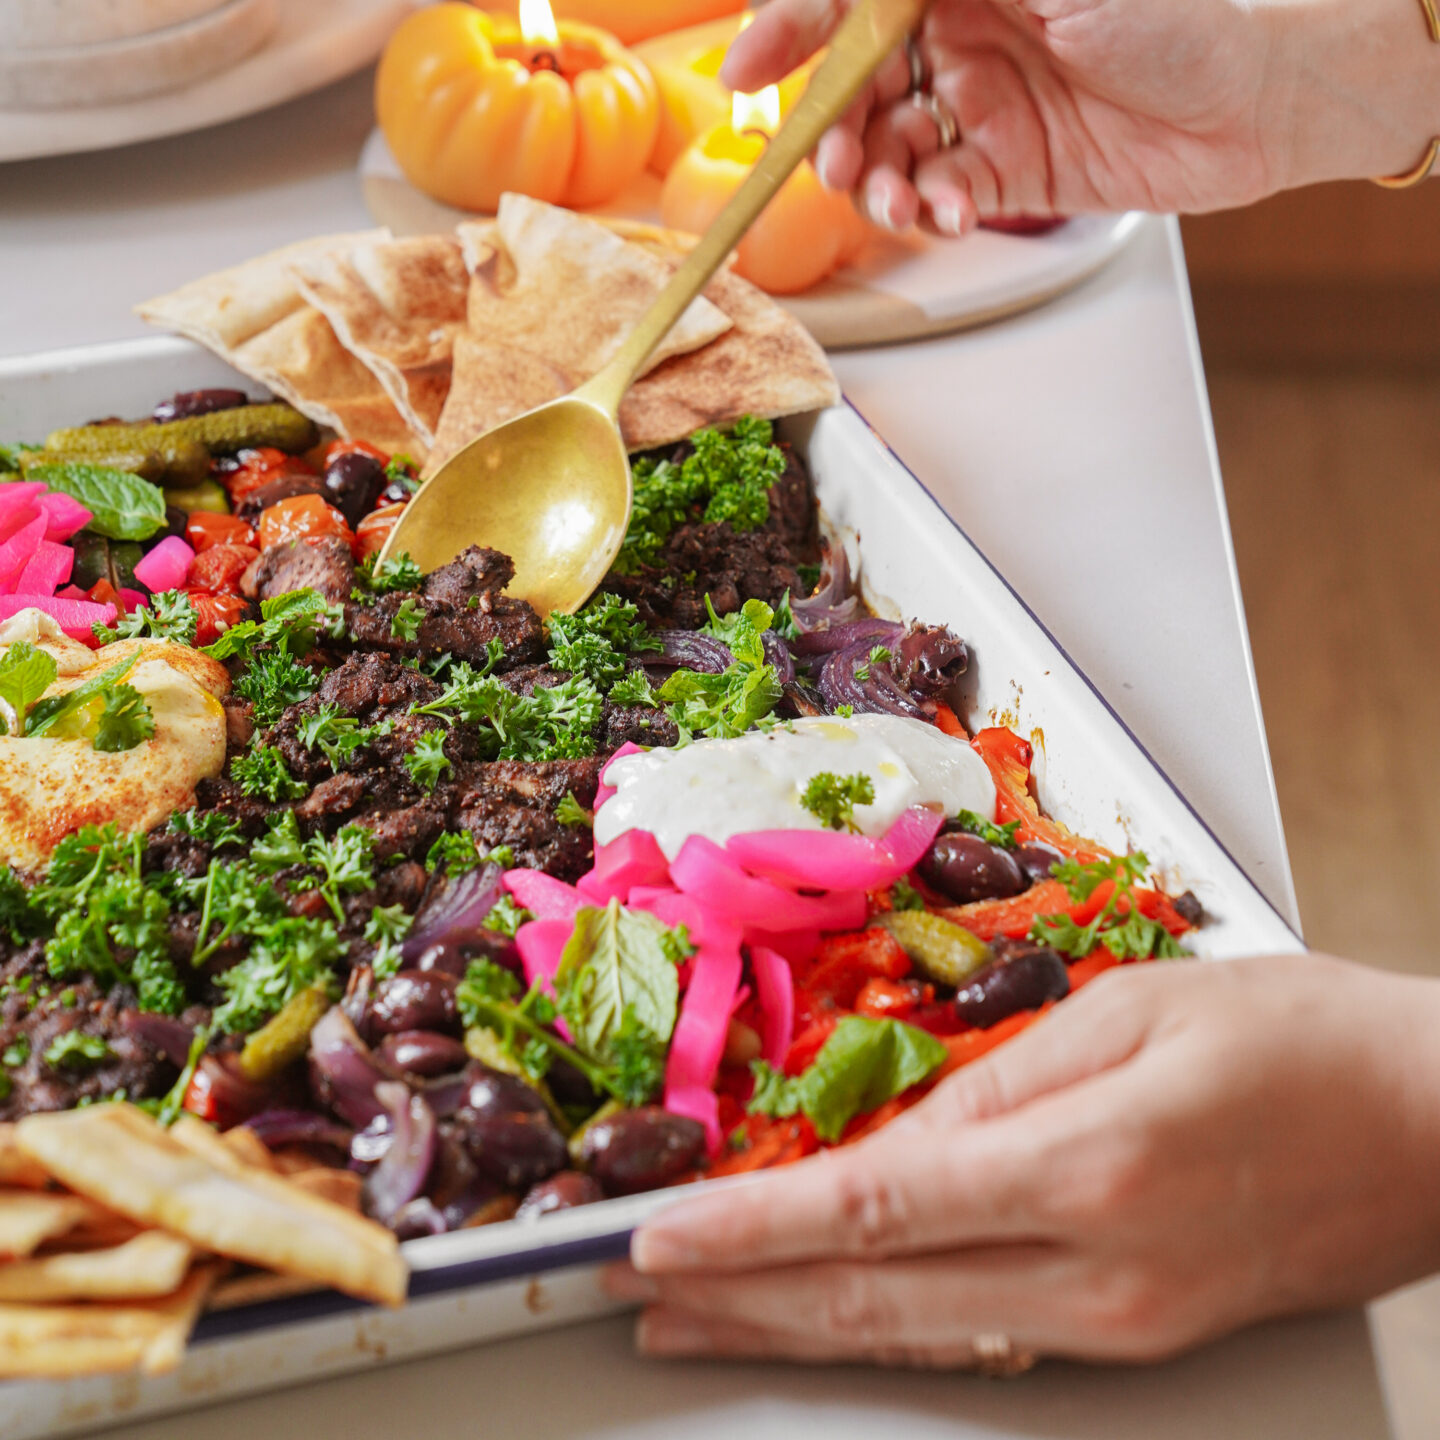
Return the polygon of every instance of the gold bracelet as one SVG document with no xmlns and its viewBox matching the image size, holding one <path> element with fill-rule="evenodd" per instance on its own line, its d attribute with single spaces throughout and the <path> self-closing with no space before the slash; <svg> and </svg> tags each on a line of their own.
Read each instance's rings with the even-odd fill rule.
<svg viewBox="0 0 1440 1440">
<path fill-rule="evenodd" d="M 1431 142 L 1422 162 L 1412 170 L 1395 176 L 1377 178 L 1374 182 L 1383 188 L 1394 190 L 1411 188 L 1427 179 L 1440 159 L 1440 136 Z M 1424 12 L 1431 40 L 1440 45 L 1440 8 L 1435 0 L 1418 0 Z"/>
</svg>

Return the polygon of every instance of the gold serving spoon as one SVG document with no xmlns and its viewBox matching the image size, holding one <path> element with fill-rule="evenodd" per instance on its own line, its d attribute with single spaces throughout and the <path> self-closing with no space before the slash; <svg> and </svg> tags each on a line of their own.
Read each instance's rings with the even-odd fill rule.
<svg viewBox="0 0 1440 1440">
<path fill-rule="evenodd" d="M 929 0 L 859 0 L 838 30 L 808 88 L 756 166 L 607 365 L 577 391 L 499 426 L 463 448 L 423 485 L 401 515 L 382 552 L 382 558 L 405 551 L 426 573 L 450 561 L 473 543 L 508 553 L 517 571 L 508 592 L 527 600 L 542 615 L 574 612 L 592 595 L 614 562 L 628 528 L 633 500 L 630 464 L 617 419 L 621 401 L 659 343 L 696 298 L 783 183 L 854 100 L 879 65 L 919 23 Z"/>
</svg>

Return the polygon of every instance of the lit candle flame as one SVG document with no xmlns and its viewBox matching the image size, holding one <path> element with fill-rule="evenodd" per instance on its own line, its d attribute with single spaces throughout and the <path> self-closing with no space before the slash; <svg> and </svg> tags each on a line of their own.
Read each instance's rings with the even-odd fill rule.
<svg viewBox="0 0 1440 1440">
<path fill-rule="evenodd" d="M 779 86 L 773 85 L 752 94 L 737 92 L 732 97 L 732 129 L 737 134 L 757 130 L 772 136 L 779 129 L 781 104 Z"/>
<path fill-rule="evenodd" d="M 531 44 L 558 46 L 560 39 L 550 0 L 519 0 L 519 22 L 524 40 Z"/>
</svg>

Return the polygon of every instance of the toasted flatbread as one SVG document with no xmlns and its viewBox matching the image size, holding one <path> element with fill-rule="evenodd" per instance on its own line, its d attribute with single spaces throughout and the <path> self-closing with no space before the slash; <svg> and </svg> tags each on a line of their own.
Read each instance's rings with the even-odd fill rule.
<svg viewBox="0 0 1440 1440">
<path fill-rule="evenodd" d="M 408 1274 L 394 1235 L 385 1228 L 245 1163 L 208 1131 L 202 1143 L 183 1122 L 170 1133 L 138 1108 L 121 1103 L 53 1114 L 27 1116 L 16 1125 L 20 1148 L 73 1190 L 105 1204 L 139 1224 L 154 1226 L 184 1238 L 196 1247 L 263 1268 L 302 1276 L 361 1297 L 396 1306 L 404 1301 Z"/>
<path fill-rule="evenodd" d="M 139 1369 L 148 1374 L 164 1373 L 177 1367 L 204 1300 L 225 1266 L 213 1262 L 195 1266 L 175 1292 L 160 1299 L 125 1303 L 30 1304 L 0 1303 L 0 1377 L 62 1377 Z"/>
<path fill-rule="evenodd" d="M 196 340 L 321 424 L 392 450 L 415 449 L 423 442 L 411 432 L 375 377 L 339 340 L 329 322 L 303 298 L 289 267 L 307 256 L 366 241 L 388 238 L 388 231 L 375 231 L 357 235 L 323 237 L 287 247 L 192 282 L 171 293 L 138 305 L 137 313 L 148 322 Z"/>
<path fill-rule="evenodd" d="M 27 1190 L 0 1191 L 0 1257 L 27 1257 L 46 1241 L 66 1234 L 97 1215 L 98 1207 L 80 1196 Z"/>
<path fill-rule="evenodd" d="M 49 1184 L 49 1178 L 39 1166 L 20 1150 L 15 1139 L 15 1126 L 11 1123 L 2 1123 L 0 1127 L 0 1186 L 18 1187 L 28 1189 L 43 1189 Z M 93 659 L 93 652 L 87 652 L 87 659 Z"/>
<path fill-rule="evenodd" d="M 448 389 L 454 336 L 465 324 L 469 277 L 457 238 L 447 236 L 424 236 L 393 240 L 367 240 L 344 249 L 302 256 L 290 268 L 302 295 L 326 317 L 343 345 L 372 372 L 409 427 L 431 445 Z"/>
<path fill-rule="evenodd" d="M 169 1295 L 180 1287 L 196 1254 L 185 1240 L 156 1231 L 144 1231 L 122 1244 L 108 1248 L 56 1253 L 0 1264 L 0 1304 L 147 1298 Z"/>
</svg>

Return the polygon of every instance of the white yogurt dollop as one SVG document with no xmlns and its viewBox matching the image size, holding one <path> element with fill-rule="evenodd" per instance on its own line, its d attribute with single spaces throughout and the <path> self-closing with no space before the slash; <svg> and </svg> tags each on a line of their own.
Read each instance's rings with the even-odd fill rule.
<svg viewBox="0 0 1440 1440">
<path fill-rule="evenodd" d="M 917 805 L 931 806 L 950 816 L 965 808 L 993 820 L 997 793 L 986 765 L 968 744 L 925 722 L 898 716 L 864 714 L 848 718 L 805 717 L 764 732 L 753 731 L 731 740 L 701 740 L 680 749 L 660 748 L 612 762 L 604 779 L 618 791 L 596 813 L 594 831 L 597 843 L 608 844 L 631 828 L 652 832 L 667 858 L 674 859 L 688 836 L 700 834 L 721 845 L 732 835 L 774 829 L 820 830 L 822 822 L 801 805 L 801 795 L 816 774 L 867 775 L 875 787 L 875 802 L 855 807 L 856 824 L 865 835 L 881 836 L 906 808 Z"/>
</svg>

